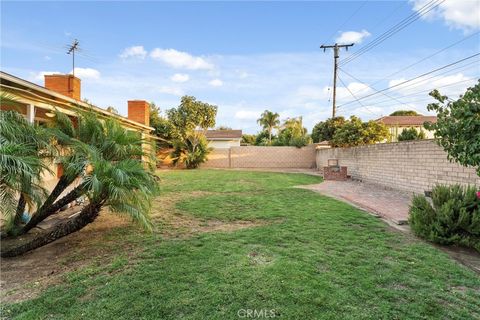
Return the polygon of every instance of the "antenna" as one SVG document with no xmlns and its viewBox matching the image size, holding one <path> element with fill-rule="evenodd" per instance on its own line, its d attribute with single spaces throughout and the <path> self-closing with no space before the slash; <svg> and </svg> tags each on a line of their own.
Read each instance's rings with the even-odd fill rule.
<svg viewBox="0 0 480 320">
<path fill-rule="evenodd" d="M 78 52 L 79 48 L 79 43 L 77 39 L 76 38 L 73 42 L 68 48 L 67 54 L 72 54 L 72 73 L 74 77 L 75 75 L 75 53 L 76 49 Z"/>
</svg>

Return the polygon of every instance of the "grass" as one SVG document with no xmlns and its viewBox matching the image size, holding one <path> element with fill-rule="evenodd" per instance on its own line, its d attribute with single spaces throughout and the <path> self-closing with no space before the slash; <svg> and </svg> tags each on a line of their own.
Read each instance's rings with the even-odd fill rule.
<svg viewBox="0 0 480 320">
<path fill-rule="evenodd" d="M 229 223 L 236 220 L 263 221 L 262 225 L 230 232 L 198 233 L 183 239 L 161 239 L 158 234 L 129 234 L 118 232 L 118 237 L 141 245 L 145 249 L 131 264 L 121 251 L 111 265 L 95 265 L 67 275 L 63 284 L 50 288 L 37 299 L 3 307 L 4 316 L 19 319 L 238 319 L 249 309 L 283 319 L 417 319 L 448 318 L 471 319 L 480 317 L 480 277 L 428 244 L 392 230 L 380 220 L 346 204 L 294 186 L 321 182 L 318 177 L 296 174 L 203 170 L 162 172 L 162 199 L 180 199 L 171 205 L 176 213 L 190 218 Z M 191 193 L 202 192 L 193 197 Z"/>
</svg>

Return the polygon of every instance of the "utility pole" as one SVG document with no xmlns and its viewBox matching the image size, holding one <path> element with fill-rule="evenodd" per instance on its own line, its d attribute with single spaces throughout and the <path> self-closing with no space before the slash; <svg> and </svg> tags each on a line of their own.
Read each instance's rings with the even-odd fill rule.
<svg viewBox="0 0 480 320">
<path fill-rule="evenodd" d="M 334 54 L 334 66 L 333 87 L 333 95 L 332 114 L 332 118 L 335 118 L 336 110 L 336 87 L 337 77 L 338 61 L 340 48 L 345 48 L 348 52 L 348 48 L 354 45 L 353 43 L 351 44 L 339 45 L 336 43 L 333 45 L 323 45 L 319 47 L 324 50 L 324 52 L 328 49 L 333 48 Z"/>
<path fill-rule="evenodd" d="M 75 75 L 75 53 L 76 49 L 78 52 L 79 48 L 79 43 L 77 39 L 75 39 L 71 45 L 68 48 L 67 54 L 72 54 L 72 73 L 74 77 Z"/>
</svg>

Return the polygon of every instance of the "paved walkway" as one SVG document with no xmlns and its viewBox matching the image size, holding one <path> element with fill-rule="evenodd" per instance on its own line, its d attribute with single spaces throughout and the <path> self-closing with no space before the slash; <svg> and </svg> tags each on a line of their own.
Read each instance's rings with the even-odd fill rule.
<svg viewBox="0 0 480 320">
<path fill-rule="evenodd" d="M 364 183 L 356 181 L 325 181 L 319 184 L 304 186 L 303 187 L 353 204 L 367 211 L 378 215 L 398 225 L 406 224 L 408 220 L 408 214 L 409 208 L 413 195 L 399 191 L 389 190 L 377 185 Z"/>
</svg>

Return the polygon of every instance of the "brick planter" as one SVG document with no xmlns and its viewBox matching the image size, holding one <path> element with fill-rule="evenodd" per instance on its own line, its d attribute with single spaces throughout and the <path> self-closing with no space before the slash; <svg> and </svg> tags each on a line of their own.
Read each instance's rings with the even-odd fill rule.
<svg viewBox="0 0 480 320">
<path fill-rule="evenodd" d="M 328 180 L 343 181 L 347 180 L 347 167 L 345 166 L 340 166 L 342 167 L 336 166 L 328 166 L 323 168 L 323 176 L 325 180 Z"/>
</svg>

